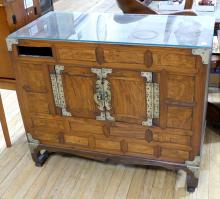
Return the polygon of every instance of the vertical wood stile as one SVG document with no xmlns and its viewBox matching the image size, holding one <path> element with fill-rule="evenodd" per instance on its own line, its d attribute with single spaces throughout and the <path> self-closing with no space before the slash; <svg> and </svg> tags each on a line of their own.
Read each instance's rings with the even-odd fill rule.
<svg viewBox="0 0 220 199">
<path fill-rule="evenodd" d="M 164 69 L 160 74 L 160 127 L 163 129 L 165 129 L 167 125 L 167 106 L 166 102 L 167 96 L 167 77 L 168 75 L 166 71 Z"/>
</svg>

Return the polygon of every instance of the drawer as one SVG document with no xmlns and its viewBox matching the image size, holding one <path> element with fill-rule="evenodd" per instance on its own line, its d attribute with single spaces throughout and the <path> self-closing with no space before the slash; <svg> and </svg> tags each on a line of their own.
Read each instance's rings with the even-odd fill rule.
<svg viewBox="0 0 220 199">
<path fill-rule="evenodd" d="M 162 129 L 158 127 L 154 127 L 148 128 L 136 125 L 132 125 L 119 123 L 114 124 L 116 125 L 110 127 L 110 137 L 130 138 L 132 139 L 143 140 L 147 143 L 151 143 L 152 144 L 156 143 L 176 145 L 189 146 L 191 145 L 191 136 L 192 132 L 190 131 L 174 129 Z"/>
<path fill-rule="evenodd" d="M 178 51 L 174 49 L 169 48 L 165 48 L 161 50 L 161 48 L 151 47 L 124 46 L 110 45 L 84 44 L 72 44 L 68 46 L 58 45 L 56 47 L 56 52 L 58 61 L 62 64 L 67 63 L 94 67 L 94 66 L 98 67 L 115 68 L 137 70 L 157 70 L 155 71 L 165 70 L 175 72 L 180 72 L 193 73 L 197 72 L 196 65 L 196 58 L 191 55 L 191 51 L 187 49 L 178 49 Z"/>
<path fill-rule="evenodd" d="M 137 68 L 144 70 L 148 69 L 149 70 L 162 70 L 184 72 L 190 72 L 188 71 L 195 72 L 196 70 L 196 65 L 195 58 L 189 54 L 180 54 L 175 51 L 168 49 L 160 50 L 156 48 L 152 47 L 151 48 L 147 47 L 120 46 L 116 47 L 108 47 L 103 48 L 103 54 L 104 64 L 112 65 L 112 67 L 118 67 L 120 63 L 120 68 L 127 68 L 132 69 Z"/>
<path fill-rule="evenodd" d="M 67 128 L 66 129 L 66 124 L 64 120 L 52 117 L 48 116 L 50 117 L 33 117 L 31 118 L 32 122 L 32 127 L 37 130 L 39 131 L 42 130 L 45 132 L 51 133 L 56 132 L 64 132 Z"/>
<path fill-rule="evenodd" d="M 73 60 L 76 61 L 83 61 L 96 62 L 96 58 L 95 47 L 93 46 L 85 46 L 77 45 L 73 47 L 60 47 L 56 48 L 57 57 L 59 61 L 68 62 Z"/>
<path fill-rule="evenodd" d="M 72 118 L 63 120 L 58 117 L 49 116 L 48 118 L 32 117 L 32 121 L 34 132 L 33 137 L 40 140 L 42 144 L 51 144 L 65 147 L 66 148 L 76 148 L 83 149 L 105 153 L 149 158 L 163 160 L 171 160 L 182 161 L 187 159 L 189 155 L 191 141 L 191 137 L 189 131 L 181 131 L 169 129 L 151 128 L 148 129 L 144 127 L 136 125 L 132 125 L 121 123 L 117 123 L 113 126 L 111 126 L 107 123 L 88 119 L 84 119 Z"/>
</svg>

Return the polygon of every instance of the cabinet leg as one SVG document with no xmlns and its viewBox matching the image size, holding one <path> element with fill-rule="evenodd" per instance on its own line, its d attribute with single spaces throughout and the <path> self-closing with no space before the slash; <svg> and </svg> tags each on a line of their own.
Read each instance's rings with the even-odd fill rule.
<svg viewBox="0 0 220 199">
<path fill-rule="evenodd" d="M 194 192 L 198 185 L 198 178 L 195 177 L 194 174 L 190 173 L 187 173 L 187 180 L 186 178 L 187 182 L 187 191 L 191 193 Z"/>
<path fill-rule="evenodd" d="M 49 156 L 49 155 L 48 151 L 43 151 L 45 152 L 36 151 L 38 152 L 35 152 L 31 154 L 32 156 L 33 161 L 34 161 L 36 166 L 38 167 L 42 167 L 44 163 L 45 163 Z"/>
</svg>

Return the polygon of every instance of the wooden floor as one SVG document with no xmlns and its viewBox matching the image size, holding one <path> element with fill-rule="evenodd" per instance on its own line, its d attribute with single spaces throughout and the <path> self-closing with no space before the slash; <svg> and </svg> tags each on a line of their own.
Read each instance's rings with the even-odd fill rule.
<svg viewBox="0 0 220 199">
<path fill-rule="evenodd" d="M 0 131 L 0 199 L 30 199 L 34 198 L 45 199 L 104 199 L 171 199 L 220 199 L 220 133 L 211 129 L 207 128 L 205 143 L 203 150 L 203 157 L 201 167 L 200 179 L 198 188 L 195 193 L 191 194 L 187 193 L 185 189 L 185 173 L 181 171 L 177 173 L 161 169 L 149 167 L 137 167 L 118 165 L 105 164 L 94 161 L 73 157 L 63 157 L 59 155 L 53 155 L 42 168 L 37 168 L 32 161 L 28 148 L 21 117 L 15 92 L 9 91 L 1 91 L 10 133 L 13 141 L 13 147 L 6 150 L 3 140 L 2 131 Z M 112 0 L 98 0 L 65 0 L 56 2 L 55 8 L 60 9 L 80 11 L 90 10 L 115 12 L 119 12 L 119 10 Z"/>
</svg>

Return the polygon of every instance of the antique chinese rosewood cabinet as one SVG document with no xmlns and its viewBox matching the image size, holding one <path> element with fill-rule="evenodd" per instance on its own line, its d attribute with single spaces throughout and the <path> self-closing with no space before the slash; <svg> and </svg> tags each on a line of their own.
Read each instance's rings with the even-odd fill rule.
<svg viewBox="0 0 220 199">
<path fill-rule="evenodd" d="M 41 166 L 51 152 L 65 152 L 88 158 L 104 161 L 114 161 L 129 164 L 154 165 L 176 170 L 181 169 L 187 171 L 187 189 L 193 192 L 198 183 L 201 148 L 204 136 L 207 92 L 207 78 L 214 25 L 214 19 L 209 17 L 138 15 L 89 14 L 75 13 L 51 12 L 9 36 L 7 40 L 10 53 L 12 53 L 17 83 L 17 91 L 22 114 L 33 159 L 37 166 Z"/>
</svg>

